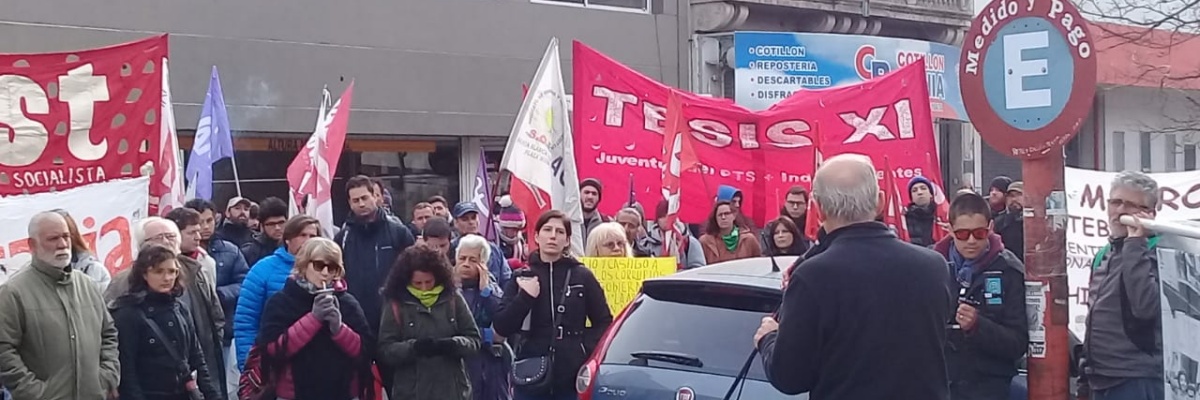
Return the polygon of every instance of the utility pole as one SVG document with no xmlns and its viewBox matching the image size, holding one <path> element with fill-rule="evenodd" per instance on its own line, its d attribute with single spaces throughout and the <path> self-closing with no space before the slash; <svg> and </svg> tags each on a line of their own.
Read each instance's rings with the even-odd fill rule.
<svg viewBox="0 0 1200 400">
<path fill-rule="evenodd" d="M 993 0 L 973 21 L 967 33 L 959 64 L 960 84 L 967 114 L 985 142 L 1002 154 L 1021 159 L 1024 182 L 1023 214 L 1026 255 L 1026 300 L 1030 314 L 1028 358 L 1030 400 L 1069 400 L 1069 377 L 1068 290 L 1065 252 L 1067 217 L 1066 211 L 1064 146 L 1075 136 L 1091 108 L 1096 84 L 1096 56 L 1086 20 L 1069 0 Z"/>
</svg>

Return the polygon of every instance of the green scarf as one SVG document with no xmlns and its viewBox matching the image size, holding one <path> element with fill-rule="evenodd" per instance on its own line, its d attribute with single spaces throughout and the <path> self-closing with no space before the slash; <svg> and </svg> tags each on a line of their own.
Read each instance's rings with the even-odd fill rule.
<svg viewBox="0 0 1200 400">
<path fill-rule="evenodd" d="M 426 307 L 432 307 L 444 289 L 442 285 L 436 286 L 430 290 L 424 291 L 410 285 L 407 287 L 408 291 L 418 299 L 420 303 Z"/>
<path fill-rule="evenodd" d="M 735 226 L 728 235 L 723 235 L 722 238 L 727 249 L 731 252 L 735 251 L 739 242 L 739 229 Z"/>
</svg>

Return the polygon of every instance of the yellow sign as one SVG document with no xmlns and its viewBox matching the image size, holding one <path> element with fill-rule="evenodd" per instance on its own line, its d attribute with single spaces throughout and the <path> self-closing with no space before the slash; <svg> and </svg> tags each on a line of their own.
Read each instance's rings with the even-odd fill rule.
<svg viewBox="0 0 1200 400">
<path fill-rule="evenodd" d="M 647 279 L 668 275 L 676 272 L 677 260 L 673 257 L 647 258 L 634 258 L 584 257 L 579 260 L 591 269 L 604 290 L 607 301 L 614 317 L 624 309 L 635 297 L 641 289 L 642 282 Z"/>
</svg>

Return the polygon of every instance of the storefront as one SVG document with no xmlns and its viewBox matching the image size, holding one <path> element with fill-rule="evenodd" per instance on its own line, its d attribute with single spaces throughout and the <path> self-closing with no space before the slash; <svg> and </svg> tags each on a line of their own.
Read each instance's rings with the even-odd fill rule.
<svg viewBox="0 0 1200 400">
<path fill-rule="evenodd" d="M 334 180 L 333 204 L 335 221 L 343 221 L 348 211 L 347 195 L 343 188 L 345 180 L 355 175 L 362 174 L 382 178 L 392 195 L 391 207 L 406 220 L 413 205 L 435 195 L 443 196 L 453 204 L 461 198 L 460 182 L 464 180 L 460 171 L 475 171 L 462 165 L 465 160 L 474 167 L 474 161 L 463 157 L 464 143 L 468 138 L 440 137 L 417 137 L 405 138 L 352 135 L 347 140 Z M 288 192 L 286 170 L 307 139 L 307 135 L 259 135 L 239 133 L 234 139 L 237 173 L 236 183 L 233 172 L 233 162 L 224 159 L 213 166 L 214 182 L 213 198 L 220 204 L 237 194 L 237 182 L 240 182 L 242 196 L 257 201 L 273 196 L 285 199 Z M 188 151 L 192 145 L 192 132 L 180 132 L 180 147 L 185 150 L 185 164 Z M 479 154 L 476 146 L 475 155 Z"/>
</svg>

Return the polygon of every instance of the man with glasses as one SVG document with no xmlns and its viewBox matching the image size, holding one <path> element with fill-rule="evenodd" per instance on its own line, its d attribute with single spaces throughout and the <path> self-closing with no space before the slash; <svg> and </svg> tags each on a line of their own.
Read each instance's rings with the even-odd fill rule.
<svg viewBox="0 0 1200 400">
<path fill-rule="evenodd" d="M 950 377 L 951 400 L 997 399 L 1008 399 L 1012 379 L 1017 373 L 1017 363 L 1027 350 L 1028 330 L 1024 284 L 1024 265 L 1012 252 L 1006 249 L 1000 236 L 993 232 L 992 212 L 989 202 L 980 196 L 972 193 L 960 195 L 951 202 L 949 214 L 952 234 L 935 244 L 934 248 L 948 260 L 954 279 L 949 284 L 952 292 L 958 294 L 958 302 L 953 307 L 956 313 L 948 325 L 946 348 L 947 364 Z"/>
<path fill-rule="evenodd" d="M 288 207 L 284 201 L 275 197 L 268 197 L 260 203 L 258 215 L 257 215 L 260 227 L 260 232 L 256 234 L 253 240 L 240 248 L 247 265 L 251 267 L 261 259 L 273 253 L 282 244 L 283 232 L 283 225 L 287 221 Z"/>
<path fill-rule="evenodd" d="M 1107 212 L 1109 219 L 1110 243 L 1101 249 L 1094 259 L 1088 295 L 1089 304 L 1079 385 L 1081 396 L 1089 392 L 1093 400 L 1123 399 L 1138 400 L 1160 400 L 1165 397 L 1160 300 L 1156 251 L 1158 237 L 1139 224 L 1127 226 L 1119 222 L 1120 216 L 1129 215 L 1142 219 L 1151 219 L 1155 217 L 1160 194 L 1157 182 L 1142 172 L 1126 171 L 1116 175 L 1108 193 Z"/>
<path fill-rule="evenodd" d="M 227 388 L 228 378 L 225 374 L 215 373 L 225 366 L 225 357 L 229 352 L 230 340 L 225 340 L 226 336 L 232 334 L 231 330 L 226 330 L 226 315 L 232 315 L 233 309 L 223 309 L 215 280 L 215 261 L 205 253 L 201 246 L 201 215 L 194 210 L 187 208 L 177 208 L 170 211 L 166 216 L 180 232 L 178 249 L 180 253 L 177 258 L 182 271 L 186 289 L 180 300 L 190 311 L 198 340 L 204 355 L 205 361 L 220 388 Z"/>
</svg>

